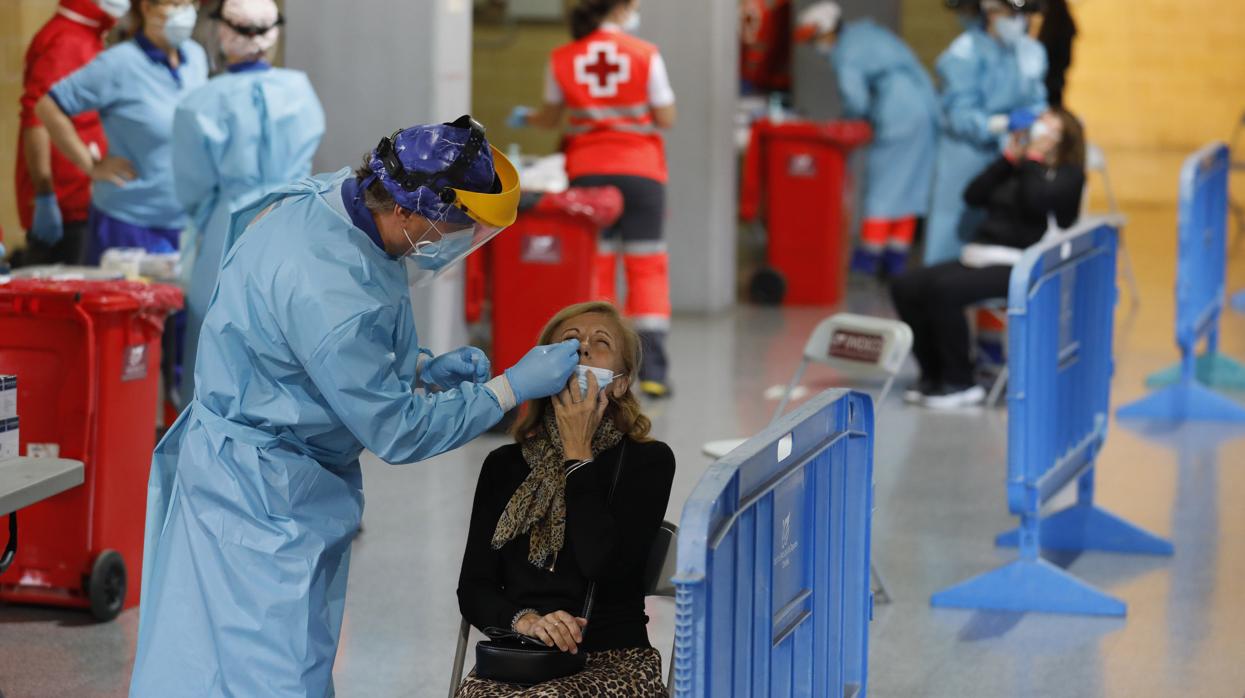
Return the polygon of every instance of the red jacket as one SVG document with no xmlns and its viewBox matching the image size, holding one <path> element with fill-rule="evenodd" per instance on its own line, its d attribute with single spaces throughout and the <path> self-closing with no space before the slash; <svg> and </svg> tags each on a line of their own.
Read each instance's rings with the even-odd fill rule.
<svg viewBox="0 0 1245 698">
<path fill-rule="evenodd" d="M 33 213 L 34 187 L 26 167 L 24 133 L 26 128 L 41 125 L 34 112 L 35 103 L 47 93 L 56 82 L 84 66 L 103 50 L 102 36 L 115 22 L 91 0 L 61 0 L 59 10 L 33 37 L 25 57 L 24 88 L 20 100 L 20 124 L 16 162 L 16 190 L 18 210 L 22 226 L 29 230 Z M 52 147 L 52 171 L 54 186 L 63 217 L 66 222 L 86 221 L 88 214 L 91 192 L 91 179 Z M 87 112 L 72 118 L 78 134 L 89 147 L 94 142 L 102 157 L 106 152 L 106 139 L 97 112 Z"/>
<path fill-rule="evenodd" d="M 570 118 L 566 144 L 567 172 L 570 179 L 590 175 L 628 175 L 645 177 L 664 182 L 668 179 L 663 140 L 653 121 L 648 90 L 650 65 L 658 52 L 655 46 L 624 33 L 599 30 L 589 36 L 556 49 L 552 55 L 553 74 L 563 93 Z"/>
</svg>

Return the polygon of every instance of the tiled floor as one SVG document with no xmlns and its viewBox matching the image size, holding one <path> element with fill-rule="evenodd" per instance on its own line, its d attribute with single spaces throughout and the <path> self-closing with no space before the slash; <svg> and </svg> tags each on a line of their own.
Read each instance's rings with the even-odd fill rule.
<svg viewBox="0 0 1245 698">
<path fill-rule="evenodd" d="M 1245 688 L 1245 432 L 1188 428 L 1164 434 L 1140 434 L 1114 422 L 1099 468 L 1099 499 L 1106 508 L 1175 542 L 1177 553 L 1168 560 L 1097 554 L 1056 560 L 1079 576 L 1126 600 L 1130 615 L 1122 620 L 931 610 L 928 594 L 1010 558 L 990 544 L 995 533 L 1011 525 L 1004 498 L 1005 418 L 1003 411 L 931 414 L 903 407 L 894 398 L 881 408 L 876 468 L 875 562 L 886 575 L 895 603 L 879 607 L 872 627 L 870 695 L 885 698 L 976 696 L 1101 696 L 1116 698 L 1175 695 L 1242 698 Z M 343 639 L 336 670 L 338 696 L 445 696 L 458 616 L 454 590 L 474 482 L 483 456 L 503 441 L 483 439 L 455 453 L 418 465 L 391 468 L 371 459 L 366 464 L 366 530 L 356 543 Z M 668 518 L 678 521 L 681 504 L 708 463 L 699 450 L 704 441 L 746 434 L 766 423 L 774 404 L 762 395 L 789 377 L 808 331 L 827 311 L 741 309 L 718 317 L 679 317 L 671 343 L 677 391 L 673 400 L 651 407 L 658 436 L 671 444 L 680 461 Z M 138 622 L 134 611 L 107 625 L 92 625 L 79 613 L 0 606 L 0 689 L 7 698 L 124 695 Z M 1126 236 L 1142 287 L 1140 311 L 1130 314 L 1128 294 L 1123 294 L 1117 331 L 1116 405 L 1142 395 L 1143 376 L 1172 362 L 1173 211 L 1133 209 Z M 670 603 L 651 604 L 653 644 L 669 652 L 672 621 Z M 1231 315 L 1224 320 L 1223 348 L 1245 359 L 1245 317 Z M 857 282 L 850 306 L 868 312 L 888 312 L 879 287 Z M 832 386 L 834 376 L 813 370 L 805 384 L 814 389 Z M 1245 259 L 1233 258 L 1233 287 L 1245 286 Z"/>
</svg>

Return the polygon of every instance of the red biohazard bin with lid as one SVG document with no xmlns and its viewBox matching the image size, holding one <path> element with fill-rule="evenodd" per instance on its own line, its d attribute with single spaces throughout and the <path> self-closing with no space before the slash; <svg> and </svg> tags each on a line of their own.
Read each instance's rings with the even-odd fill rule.
<svg viewBox="0 0 1245 698">
<path fill-rule="evenodd" d="M 487 245 L 485 262 L 492 323 L 492 361 L 495 372 L 513 366 L 533 347 L 548 320 L 565 306 L 596 299 L 598 295 L 595 286 L 597 239 L 600 230 L 611 226 L 621 214 L 623 202 L 621 193 L 616 187 L 582 187 L 544 196 L 533 206 L 522 211 L 515 223 Z M 480 285 L 468 269 L 468 319 L 476 312 Z"/>
<path fill-rule="evenodd" d="M 769 265 L 784 278 L 786 286 L 783 302 L 789 305 L 834 305 L 843 298 L 846 276 L 846 234 L 851 214 L 846 195 L 849 186 L 847 160 L 851 151 L 871 139 L 871 129 L 866 121 L 817 122 L 802 120 L 775 122 L 761 120 L 753 125 L 751 140 L 745 156 L 740 202 L 740 218 L 753 221 L 762 210 L 767 231 Z"/>
<path fill-rule="evenodd" d="M 100 620 L 108 620 L 139 602 L 147 487 L 159 397 L 161 337 L 166 316 L 182 307 L 182 292 L 176 287 L 125 281 L 64 281 L 17 279 L 0 285 L 0 373 L 18 375 L 18 411 L 21 421 L 20 446 L 25 456 L 46 453 L 84 462 L 84 484 L 22 510 L 21 554 L 0 578 L 0 597 L 3 601 L 87 608 Z"/>
</svg>

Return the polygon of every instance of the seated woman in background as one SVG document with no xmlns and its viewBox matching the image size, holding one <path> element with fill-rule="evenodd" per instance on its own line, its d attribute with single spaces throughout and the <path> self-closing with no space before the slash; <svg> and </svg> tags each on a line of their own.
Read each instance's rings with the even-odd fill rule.
<svg viewBox="0 0 1245 698">
<path fill-rule="evenodd" d="M 982 403 L 986 391 L 974 381 L 965 308 L 974 303 L 1007 296 L 1011 269 L 1026 248 L 1042 240 L 1052 217 L 1060 228 L 1072 227 L 1078 217 L 1085 180 L 1085 143 L 1081 123 L 1067 111 L 1051 110 L 1040 117 L 1029 132 L 1014 133 L 1003 155 L 975 178 L 963 192 L 968 205 L 985 209 L 987 216 L 975 233 L 974 240 L 963 248 L 960 260 L 914 270 L 893 280 L 891 295 L 900 318 L 910 325 L 914 333 L 914 352 L 921 374 L 918 387 L 904 395 L 906 401 L 937 409 L 958 408 Z"/>
<path fill-rule="evenodd" d="M 580 339 L 580 366 L 589 367 L 586 394 L 582 394 L 578 375 L 560 395 L 530 404 L 514 430 L 517 443 L 499 448 L 485 459 L 478 481 L 458 589 L 461 614 L 476 628 L 508 628 L 568 652 L 586 652 L 587 665 L 580 673 L 526 689 L 469 676 L 460 687 L 458 696 L 665 696 L 660 653 L 649 644 L 644 605 L 644 574 L 647 556 L 666 511 L 674 472 L 674 456 L 667 445 L 649 438 L 650 425 L 632 391 L 641 361 L 640 339 L 609 303 L 586 303 L 565 308 L 552 319 L 540 336 L 546 340 Z M 589 619 L 583 617 L 589 582 L 597 583 Z M 605 377 L 614 376 L 598 388 L 597 373 Z"/>
</svg>

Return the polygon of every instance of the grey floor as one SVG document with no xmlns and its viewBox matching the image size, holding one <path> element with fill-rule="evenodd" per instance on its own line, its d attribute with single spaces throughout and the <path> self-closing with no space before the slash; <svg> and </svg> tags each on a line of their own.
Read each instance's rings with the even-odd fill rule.
<svg viewBox="0 0 1245 698">
<path fill-rule="evenodd" d="M 994 534 L 1011 525 L 1004 498 L 1005 414 L 1000 410 L 931 415 L 890 401 L 884 406 L 879 425 L 874 555 L 896 601 L 878 608 L 871 632 L 870 695 L 879 697 L 1026 696 L 1245 696 L 1245 432 L 1186 428 L 1166 433 L 1140 434 L 1114 423 L 1099 465 L 1099 499 L 1106 508 L 1176 542 L 1175 558 L 1151 559 L 1094 553 L 1055 561 L 1129 603 L 1129 616 L 1122 620 L 931 610 L 929 593 L 1010 559 L 990 544 Z M 503 441 L 483 439 L 455 453 L 418 465 L 395 467 L 366 461 L 366 531 L 356 542 L 345 625 L 336 671 L 338 696 L 444 696 L 458 618 L 454 589 L 474 482 L 483 456 Z M 810 328 L 828 311 L 741 309 L 715 317 L 679 317 L 671 343 L 677 392 L 671 401 L 651 406 L 657 436 L 669 442 L 680 460 L 668 517 L 677 522 L 681 505 L 708 463 L 699 448 L 707 440 L 746 434 L 765 424 L 774 405 L 766 391 L 788 379 Z M 74 612 L 0 606 L 0 689 L 7 698 L 124 695 L 135 641 L 138 614 L 129 611 L 114 623 L 94 626 Z M 1134 211 L 1128 235 L 1142 285 L 1141 311 L 1130 314 L 1125 292 L 1117 328 L 1116 405 L 1142 395 L 1143 376 L 1171 362 L 1173 216 L 1170 210 Z M 653 643 L 669 653 L 673 607 L 659 600 L 651 605 Z M 1225 318 L 1223 345 L 1226 352 L 1245 359 L 1245 317 Z M 850 305 L 857 310 L 887 312 L 879 287 L 857 282 Z M 813 391 L 834 385 L 834 375 L 813 371 L 804 384 Z M 1245 265 L 1233 261 L 1234 289 L 1245 285 Z"/>
</svg>

